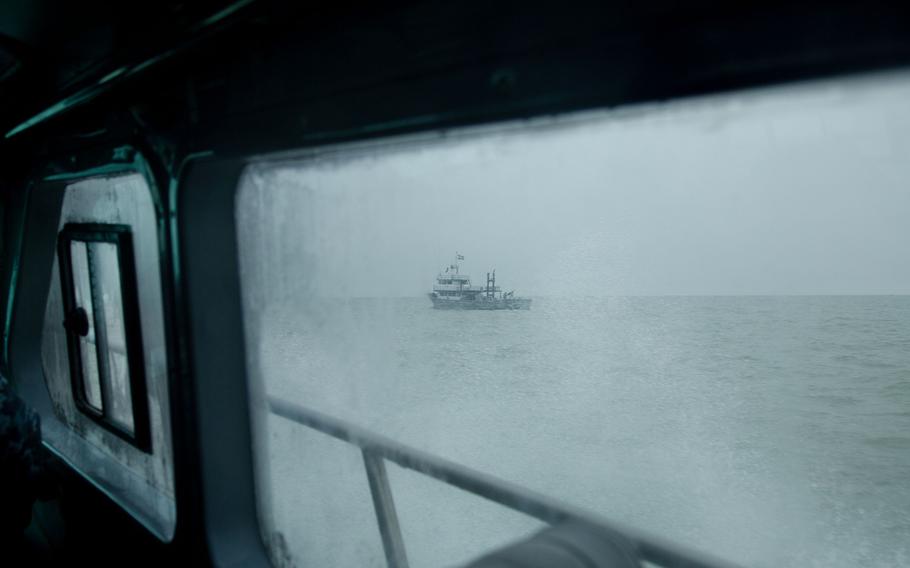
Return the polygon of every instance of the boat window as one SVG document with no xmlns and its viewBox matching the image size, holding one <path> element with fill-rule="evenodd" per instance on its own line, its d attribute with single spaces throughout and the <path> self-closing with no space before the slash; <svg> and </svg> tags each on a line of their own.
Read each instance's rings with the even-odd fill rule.
<svg viewBox="0 0 910 568">
<path fill-rule="evenodd" d="M 71 310 L 71 326 L 79 325 L 84 327 L 84 332 L 74 330 L 75 340 L 79 347 L 78 352 L 71 353 L 71 372 L 74 378 L 75 395 L 97 413 L 103 413 L 103 403 L 101 397 L 101 384 L 99 374 L 94 325 L 94 312 L 89 273 L 88 243 L 80 241 L 70 241 L 69 261 L 72 280 L 72 288 L 71 293 L 75 307 Z M 75 359 L 80 364 L 73 370 L 72 363 Z"/>
<path fill-rule="evenodd" d="M 64 325 L 66 329 L 74 398 L 78 406 L 101 423 L 143 449 L 149 447 L 148 414 L 136 293 L 131 231 L 127 225 L 89 225 L 69 224 L 60 234 L 58 253 L 65 314 Z"/>
<path fill-rule="evenodd" d="M 910 213 L 910 75 L 894 74 L 827 81 L 333 147 L 253 162 L 245 173 L 236 201 L 249 376 L 265 399 L 256 404 L 258 482 L 262 527 L 276 561 L 303 566 L 381 566 L 386 560 L 373 499 L 387 508 L 391 496 L 407 558 L 413 566 L 457 565 L 537 529 L 540 522 L 387 460 L 382 475 L 369 474 L 374 455 L 356 446 L 357 435 L 381 435 L 414 450 L 495 476 L 570 505 L 749 566 L 897 566 L 910 559 L 910 493 L 906 490 L 910 464 Z M 471 297 L 433 288 L 452 262 L 475 283 Z M 345 441 L 319 427 L 330 422 L 364 429 Z"/>
<path fill-rule="evenodd" d="M 41 350 L 44 375 L 54 414 L 42 417 L 42 434 L 46 443 L 162 540 L 170 540 L 176 521 L 172 449 L 167 388 L 168 369 L 165 345 L 157 213 L 150 188 L 141 174 L 79 180 L 65 186 L 57 233 L 57 247 L 44 316 Z"/>
</svg>

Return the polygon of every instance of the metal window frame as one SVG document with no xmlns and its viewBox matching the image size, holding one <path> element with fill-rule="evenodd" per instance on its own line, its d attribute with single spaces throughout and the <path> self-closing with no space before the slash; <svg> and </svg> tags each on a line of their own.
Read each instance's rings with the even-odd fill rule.
<svg viewBox="0 0 910 568">
<path fill-rule="evenodd" d="M 167 371 L 167 393 L 170 409 L 171 433 L 183 431 L 187 420 L 181 411 L 179 391 L 187 389 L 179 371 L 179 349 L 173 314 L 174 282 L 167 197 L 176 184 L 158 154 L 141 139 L 117 137 L 99 144 L 90 144 L 76 152 L 52 153 L 36 164 L 21 195 L 21 216 L 15 220 L 16 229 L 8 246 L 9 255 L 2 260 L 8 287 L 7 303 L 3 316 L 2 358 L 6 364 L 5 371 L 14 379 L 20 395 L 45 419 L 59 422 L 46 382 L 41 352 L 44 327 L 44 308 L 50 288 L 59 284 L 52 276 L 58 242 L 59 222 L 67 185 L 89 179 L 141 175 L 147 184 L 155 210 L 160 278 L 162 293 Z M 45 440 L 45 448 L 84 479 L 101 494 L 125 511 L 132 521 L 146 530 L 152 539 L 166 547 L 182 542 L 198 558 L 205 558 L 204 545 L 199 542 L 194 502 L 196 491 L 190 436 L 172 435 L 170 441 L 173 453 L 173 477 L 175 485 L 176 524 L 172 527 L 159 526 L 129 495 L 129 487 L 110 484 L 107 479 L 97 478 L 71 461 Z"/>
<path fill-rule="evenodd" d="M 182 345 L 181 356 L 193 391 L 181 402 L 193 420 L 193 442 L 195 449 L 195 474 L 198 478 L 198 538 L 206 543 L 206 562 L 215 565 L 271 566 L 260 530 L 255 470 L 251 403 L 257 396 L 248 382 L 234 198 L 247 163 L 243 158 L 187 160 L 172 187 L 171 204 L 173 208 L 171 235 L 176 247 L 172 252 L 178 259 L 174 285 L 176 310 Z"/>
<path fill-rule="evenodd" d="M 107 346 L 96 338 L 96 355 L 98 364 L 102 403 L 100 411 L 87 401 L 79 335 L 67 327 L 66 332 L 72 394 L 77 408 L 107 430 L 147 453 L 152 453 L 151 435 L 140 316 L 131 226 L 121 224 L 67 223 L 59 234 L 57 248 L 64 313 L 68 314 L 76 308 L 71 249 L 73 242 L 95 243 L 99 242 L 116 244 L 119 269 L 119 282 L 124 323 L 124 334 L 130 390 L 130 405 L 133 421 L 132 432 L 121 426 L 109 417 L 111 402 L 106 394 L 110 389 L 111 376 L 102 372 Z M 100 329 L 104 324 L 100 319 L 98 309 L 93 309 L 94 329 Z M 89 280 L 94 289 L 94 279 Z"/>
</svg>

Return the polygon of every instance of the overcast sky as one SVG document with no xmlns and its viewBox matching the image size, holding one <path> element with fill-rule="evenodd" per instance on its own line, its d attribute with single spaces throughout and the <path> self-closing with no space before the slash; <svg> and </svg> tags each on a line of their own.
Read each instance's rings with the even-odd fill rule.
<svg viewBox="0 0 910 568">
<path fill-rule="evenodd" d="M 264 277 L 288 279 L 284 287 L 329 296 L 415 296 L 430 291 L 435 274 L 451 262 L 456 251 L 464 255 L 463 270 L 482 283 L 484 273 L 495 266 L 499 285 L 523 295 L 782 294 L 908 294 L 910 286 L 910 75 L 831 81 L 549 119 L 441 137 L 412 144 L 257 169 L 249 178 L 238 200 L 242 236 L 255 242 Z"/>
</svg>

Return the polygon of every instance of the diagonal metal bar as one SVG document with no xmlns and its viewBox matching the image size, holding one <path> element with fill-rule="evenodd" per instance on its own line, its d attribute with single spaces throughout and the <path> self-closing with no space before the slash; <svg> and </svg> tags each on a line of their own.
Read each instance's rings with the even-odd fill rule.
<svg viewBox="0 0 910 568">
<path fill-rule="evenodd" d="M 361 448 L 364 452 L 391 462 L 551 524 L 574 520 L 620 533 L 633 543 L 640 559 L 661 566 L 681 568 L 719 568 L 736 566 L 728 562 L 688 548 L 649 533 L 615 523 L 589 511 L 577 508 L 515 484 L 405 445 L 394 440 L 331 416 L 275 397 L 268 397 L 269 407 L 274 414 Z"/>
<path fill-rule="evenodd" d="M 393 568 L 409 568 L 404 544 L 389 482 L 383 458 L 364 448 L 363 456 L 368 479 L 388 567 Z"/>
</svg>

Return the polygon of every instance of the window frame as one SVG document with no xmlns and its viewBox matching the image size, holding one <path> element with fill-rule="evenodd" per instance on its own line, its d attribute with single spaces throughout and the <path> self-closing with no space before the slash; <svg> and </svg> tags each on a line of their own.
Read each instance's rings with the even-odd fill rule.
<svg viewBox="0 0 910 568">
<path fill-rule="evenodd" d="M 100 411 L 87 400 L 80 345 L 80 335 L 65 325 L 72 395 L 77 409 L 102 427 L 146 453 L 152 453 L 151 433 L 143 351 L 143 345 L 131 226 L 121 224 L 79 223 L 67 223 L 57 236 L 57 248 L 64 313 L 68 314 L 79 307 L 76 303 L 71 251 L 73 242 L 96 243 L 110 243 L 116 245 L 119 270 L 119 282 L 124 323 L 124 336 L 130 394 L 130 406 L 133 422 L 133 430 L 129 430 L 116 423 L 110 416 L 111 401 L 106 398 L 106 389 L 103 383 L 111 380 L 110 375 L 104 377 L 98 364 L 102 405 Z M 96 330 L 100 324 L 97 310 L 93 310 L 93 324 Z M 102 357 L 102 347 L 96 340 L 95 353 L 99 361 Z"/>
<path fill-rule="evenodd" d="M 64 433 L 66 444 L 60 445 L 44 437 L 42 444 L 52 457 L 125 513 L 136 530 L 145 531 L 162 547 L 193 540 L 201 530 L 196 499 L 199 494 L 198 468 L 193 459 L 196 449 L 194 422 L 181 401 L 192 396 L 186 392 L 185 354 L 179 331 L 180 325 L 173 306 L 179 296 L 173 251 L 175 235 L 172 221 L 177 184 L 157 154 L 137 139 L 116 138 L 85 149 L 51 153 L 36 165 L 17 201 L 19 214 L 12 220 L 8 255 L 0 258 L 8 294 L 3 313 L 4 334 L 1 352 L 6 371 L 15 383 L 20 396 L 41 416 L 43 431 Z M 174 518 L 163 519 L 150 501 L 134 498 L 133 488 L 125 478 L 136 470 L 113 459 L 107 450 L 88 441 L 83 433 L 64 418 L 47 385 L 47 371 L 42 360 L 42 339 L 45 328 L 45 305 L 51 288 L 59 285 L 57 247 L 67 186 L 91 179 L 130 176 L 139 174 L 147 185 L 154 208 L 159 278 L 136 282 L 144 286 L 160 286 L 163 323 L 163 360 L 167 368 L 161 400 L 167 400 L 170 411 L 161 424 L 164 446 L 155 442 L 151 451 L 147 453 L 77 410 L 74 402 L 67 402 L 86 426 L 129 448 L 137 457 L 157 455 L 161 451 L 171 452 L 171 462 L 165 465 L 174 481 Z M 71 451 L 94 458 L 91 464 L 75 461 Z M 157 388 L 145 369 L 146 388 Z M 133 226 L 133 245 L 139 245 Z M 137 262 L 140 247 L 132 249 Z M 154 415 L 150 415 L 150 426 L 156 426 Z M 69 378 L 64 378 L 64 390 L 69 387 Z M 147 399 L 149 413 L 156 410 Z M 148 339 L 143 332 L 143 348 Z M 63 370 L 69 369 L 65 360 Z"/>
</svg>

